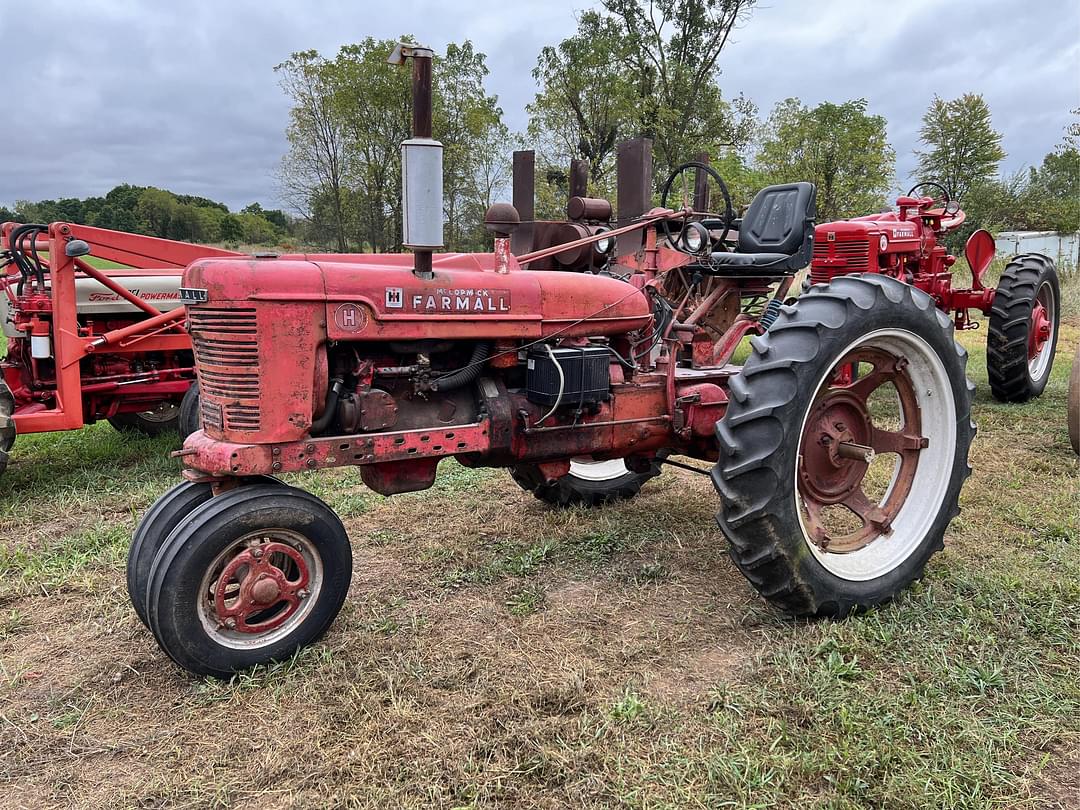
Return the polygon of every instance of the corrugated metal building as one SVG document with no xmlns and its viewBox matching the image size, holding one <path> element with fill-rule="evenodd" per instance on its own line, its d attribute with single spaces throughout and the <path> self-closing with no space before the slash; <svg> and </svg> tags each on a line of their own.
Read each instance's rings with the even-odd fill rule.
<svg viewBox="0 0 1080 810">
<path fill-rule="evenodd" d="M 1051 231 L 1016 231 L 1012 232 L 1000 232 L 995 239 L 996 252 L 1000 256 L 1007 257 L 1019 253 L 1034 252 L 1049 256 L 1060 267 L 1067 266 L 1074 269 L 1080 266 L 1080 233 L 1059 233 Z"/>
</svg>

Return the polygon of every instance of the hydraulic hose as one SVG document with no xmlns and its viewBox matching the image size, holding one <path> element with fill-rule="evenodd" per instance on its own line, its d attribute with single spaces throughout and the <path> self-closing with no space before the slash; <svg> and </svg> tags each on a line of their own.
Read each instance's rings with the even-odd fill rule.
<svg viewBox="0 0 1080 810">
<path fill-rule="evenodd" d="M 431 388 L 436 391 L 447 391 L 456 389 L 473 382 L 480 376 L 484 365 L 490 353 L 491 345 L 486 342 L 480 342 L 475 345 L 467 365 L 460 369 L 440 377 L 432 381 Z"/>
<path fill-rule="evenodd" d="M 335 376 L 331 381 L 322 415 L 312 423 L 309 432 L 312 436 L 323 433 L 330 425 L 336 414 L 340 395 L 343 389 L 343 379 Z"/>
</svg>

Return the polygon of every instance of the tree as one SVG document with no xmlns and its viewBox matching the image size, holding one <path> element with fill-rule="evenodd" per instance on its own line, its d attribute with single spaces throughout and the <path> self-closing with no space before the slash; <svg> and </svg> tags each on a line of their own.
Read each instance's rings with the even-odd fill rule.
<svg viewBox="0 0 1080 810">
<path fill-rule="evenodd" d="M 621 26 L 631 52 L 632 77 L 636 87 L 636 133 L 654 139 L 656 167 L 663 173 L 700 152 L 715 154 L 723 147 L 745 148 L 752 136 L 757 107 L 741 96 L 729 103 L 723 99 L 719 83 L 718 59 L 736 26 L 747 18 L 754 0 L 603 0 L 604 8 Z"/>
<path fill-rule="evenodd" d="M 757 166 L 771 183 L 807 180 L 817 184 L 818 221 L 822 222 L 874 212 L 887 205 L 886 194 L 890 188 L 894 173 L 895 153 L 887 139 L 885 119 L 881 116 L 868 115 L 866 99 L 858 99 L 839 104 L 825 102 L 811 109 L 794 97 L 777 104 L 767 122 L 757 159 Z"/>
<path fill-rule="evenodd" d="M 288 134 L 291 149 L 283 162 L 283 185 L 293 197 L 294 205 L 309 222 L 308 234 L 319 240 L 331 231 L 341 251 L 350 245 L 379 252 L 401 248 L 400 144 L 410 133 L 410 71 L 386 63 L 395 41 L 370 38 L 341 48 L 332 61 L 312 51 L 296 54 L 278 70 L 289 79 L 282 84 L 295 101 Z M 467 41 L 459 45 L 451 43 L 434 63 L 433 112 L 434 136 L 444 144 L 444 198 L 447 246 L 454 250 L 474 245 L 475 228 L 463 218 L 477 192 L 477 173 L 492 133 L 505 132 L 496 98 L 485 93 L 486 58 Z"/>
<path fill-rule="evenodd" d="M 922 120 L 919 139 L 928 147 L 925 151 L 916 150 L 918 164 L 911 176 L 926 181 L 932 180 L 944 184 L 954 198 L 962 199 L 974 185 L 991 181 L 997 176 L 999 163 L 1007 156 L 1001 145 L 1002 135 L 993 129 L 989 109 L 981 94 L 968 93 L 956 99 L 946 101 L 935 95 Z"/>
<path fill-rule="evenodd" d="M 345 167 L 344 123 L 335 104 L 328 62 L 314 50 L 295 53 L 287 60 L 275 67 L 281 86 L 293 103 L 286 135 L 290 145 L 289 152 L 282 162 L 280 172 L 282 186 L 293 207 L 304 216 L 310 216 L 317 199 L 328 199 L 333 235 L 338 251 L 346 251 L 346 231 L 343 194 Z"/>
<path fill-rule="evenodd" d="M 617 141 L 628 134 L 634 115 L 635 89 L 628 66 L 631 55 L 630 47 L 617 20 L 594 11 L 586 11 L 579 17 L 577 32 L 555 46 L 547 46 L 542 49 L 532 75 L 540 88 L 532 103 L 528 105 L 530 138 L 540 144 L 546 161 L 567 164 L 571 158 L 583 158 L 589 162 L 591 182 L 600 182 L 611 167 Z"/>
</svg>

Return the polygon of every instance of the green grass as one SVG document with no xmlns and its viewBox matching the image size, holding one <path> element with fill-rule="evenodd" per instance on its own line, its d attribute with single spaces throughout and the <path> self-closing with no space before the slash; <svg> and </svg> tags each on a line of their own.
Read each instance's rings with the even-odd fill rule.
<svg viewBox="0 0 1080 810">
<path fill-rule="evenodd" d="M 342 514 L 355 548 L 354 582 L 347 604 L 327 637 L 287 661 L 221 682 L 189 678 L 164 657 L 126 602 L 123 564 L 130 532 L 156 497 L 179 479 L 173 438 L 138 439 L 99 424 L 78 432 L 20 437 L 11 467 L 0 484 L 0 778 L 7 795 L 28 806 L 118 807 L 341 806 L 447 807 L 998 808 L 1067 807 L 1080 759 L 1080 476 L 1065 433 L 1065 388 L 1072 351 L 1080 338 L 1075 281 L 1065 286 L 1068 311 L 1052 379 L 1042 399 L 1020 406 L 995 403 L 987 388 L 982 329 L 960 334 L 976 384 L 974 468 L 942 553 L 932 559 L 924 579 L 887 606 L 841 622 L 794 622 L 768 609 L 733 568 L 712 517 L 718 503 L 707 479 L 669 468 L 634 500 L 599 510 L 552 510 L 519 489 L 504 472 L 444 463 L 432 490 L 385 499 L 364 487 L 355 468 L 289 476 L 289 482 L 317 493 Z"/>
</svg>

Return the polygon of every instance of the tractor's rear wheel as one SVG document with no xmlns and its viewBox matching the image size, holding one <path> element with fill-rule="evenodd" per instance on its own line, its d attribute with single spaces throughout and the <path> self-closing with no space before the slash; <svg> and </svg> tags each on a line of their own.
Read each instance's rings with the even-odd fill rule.
<svg viewBox="0 0 1080 810">
<path fill-rule="evenodd" d="M 151 410 L 135 413 L 121 413 L 108 419 L 109 423 L 120 432 L 133 431 L 152 437 L 165 433 L 178 431 L 180 412 L 180 406 L 174 403 L 163 402 Z"/>
<path fill-rule="evenodd" d="M 15 408 L 14 396 L 7 384 L 0 380 L 0 476 L 4 472 L 8 464 L 10 453 L 16 439 L 16 429 L 13 416 Z"/>
<path fill-rule="evenodd" d="M 712 474 L 724 506 L 718 517 L 735 564 L 766 599 L 794 615 L 839 617 L 886 602 L 921 575 L 929 558 L 943 546 L 944 531 L 958 512 L 959 492 L 970 471 L 966 456 L 976 428 L 969 418 L 973 385 L 965 377 L 966 352 L 953 341 L 951 320 L 920 290 L 882 275 L 844 276 L 810 290 L 784 311 L 766 334 L 751 341 L 753 350 L 741 373 L 731 380 L 729 408 L 717 427 L 721 456 Z M 836 371 L 858 362 L 859 379 L 845 383 Z"/>
<path fill-rule="evenodd" d="M 645 472 L 637 473 L 630 470 L 622 459 L 598 461 L 587 457 L 571 459 L 569 472 L 552 483 L 547 482 L 537 466 L 528 464 L 520 464 L 511 468 L 511 475 L 516 483 L 539 499 L 556 506 L 564 507 L 578 505 L 593 507 L 631 498 L 637 495 L 646 481 L 660 475 L 662 453 L 652 460 Z"/>
<path fill-rule="evenodd" d="M 193 382 L 181 401 L 178 419 L 178 430 L 182 439 L 186 439 L 190 435 L 201 428 L 199 389 L 198 382 Z"/>
<path fill-rule="evenodd" d="M 150 627 L 163 650 L 182 667 L 196 674 L 225 677 L 257 665 L 285 659 L 323 635 L 343 605 L 351 577 L 352 557 L 346 530 L 334 512 L 315 496 L 290 487 L 257 484 L 234 489 L 201 504 L 172 531 L 152 562 L 147 593 L 147 614 Z"/>
<path fill-rule="evenodd" d="M 987 365 L 990 387 L 995 398 L 1003 402 L 1023 402 L 1042 394 L 1049 379 L 1057 342 L 1060 313 L 1060 285 L 1053 260 L 1040 254 L 1022 254 L 1013 258 L 1006 267 L 997 286 L 990 314 L 987 341 Z"/>
<path fill-rule="evenodd" d="M 185 481 L 174 486 L 161 496 L 142 518 L 133 534 L 128 554 L 126 572 L 126 584 L 131 603 L 142 623 L 148 626 L 146 602 L 150 572 L 154 558 L 173 530 L 198 507 L 210 500 L 213 496 L 211 485 L 202 481 L 198 483 Z M 259 483 L 267 485 L 287 486 L 271 476 L 258 476 L 244 480 L 245 484 Z"/>
</svg>

